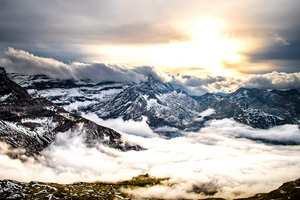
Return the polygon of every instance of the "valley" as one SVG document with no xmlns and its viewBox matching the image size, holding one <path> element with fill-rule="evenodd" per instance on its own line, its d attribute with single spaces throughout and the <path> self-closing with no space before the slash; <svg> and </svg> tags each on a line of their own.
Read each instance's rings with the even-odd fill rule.
<svg viewBox="0 0 300 200">
<path fill-rule="evenodd" d="M 1 74 L 1 100 L 0 104 L 1 128 L 0 140 L 6 144 L 0 144 L 2 165 L 2 177 L 0 193 L 2 199 L 21 199 L 25 198 L 44 199 L 162 199 L 245 199 L 296 198 L 299 193 L 298 184 L 299 180 L 283 185 L 284 189 L 267 193 L 285 181 L 292 180 L 298 172 L 299 159 L 298 154 L 300 141 L 299 132 L 299 106 L 300 94 L 299 89 L 281 91 L 277 90 L 262 90 L 241 88 L 231 94 L 221 95 L 210 93 L 197 97 L 192 97 L 168 83 L 164 83 L 149 76 L 147 82 L 136 83 L 122 82 L 102 82 L 96 83 L 89 80 L 66 80 L 52 79 L 42 75 L 29 76 L 18 74 L 7 74 L 4 70 Z M 257 176 L 257 170 L 262 173 L 256 182 L 251 179 Z M 262 182 L 266 186 L 262 192 L 259 186 Z M 276 179 L 273 175 L 275 171 L 282 178 Z M 37 181 L 31 178 L 41 172 Z M 290 176 L 283 175 L 287 169 L 291 172 Z M 9 163 L 12 169 L 4 167 Z M 12 171 L 18 171 L 19 178 Z M 22 182 L 10 179 L 15 177 Z M 52 182 L 48 182 L 49 178 L 50 173 Z M 131 185 L 138 180 L 138 185 Z M 278 159 L 285 161 L 279 164 Z M 261 163 L 267 159 L 269 163 Z M 168 177 L 163 179 L 154 177 Z"/>
</svg>

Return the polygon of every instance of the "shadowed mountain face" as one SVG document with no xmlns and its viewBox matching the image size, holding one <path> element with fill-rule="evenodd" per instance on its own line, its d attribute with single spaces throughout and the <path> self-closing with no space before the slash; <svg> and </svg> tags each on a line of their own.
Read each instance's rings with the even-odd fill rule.
<svg viewBox="0 0 300 200">
<path fill-rule="evenodd" d="M 141 150 L 142 148 L 136 145 L 130 145 L 122 135 L 113 130 L 96 124 L 80 116 L 66 111 L 62 108 L 49 101 L 44 98 L 37 98 L 33 99 L 24 89 L 6 76 L 5 69 L 0 74 L 0 140 L 8 143 L 13 147 L 21 147 L 26 149 L 26 153 L 29 155 L 37 154 L 52 143 L 55 139 L 56 133 L 63 132 L 70 130 L 82 134 L 84 133 L 86 143 L 91 144 L 97 142 L 102 143 L 110 147 L 125 151 L 130 150 Z"/>
<path fill-rule="evenodd" d="M 257 128 L 264 129 L 279 125 L 290 124 L 299 124 L 300 120 L 300 94 L 299 89 L 293 89 L 285 91 L 271 90 L 273 91 L 241 88 L 235 92 L 225 96 L 208 93 L 199 97 L 193 98 L 181 90 L 175 90 L 170 84 L 161 82 L 150 76 L 147 82 L 137 84 L 133 83 L 109 82 L 93 83 L 87 80 L 63 80 L 51 79 L 43 75 L 28 76 L 17 74 L 8 75 L 27 90 L 31 96 L 36 97 L 42 96 L 55 103 L 62 106 L 67 110 L 74 113 L 94 113 L 103 119 L 116 118 L 121 117 L 125 120 L 131 120 L 140 121 L 143 115 L 147 117 L 147 122 L 153 129 L 166 126 L 188 131 L 195 131 L 203 127 L 206 120 L 217 119 L 232 118 L 236 121 Z M 203 111 L 212 108 L 216 111 L 208 117 L 201 116 Z"/>
</svg>

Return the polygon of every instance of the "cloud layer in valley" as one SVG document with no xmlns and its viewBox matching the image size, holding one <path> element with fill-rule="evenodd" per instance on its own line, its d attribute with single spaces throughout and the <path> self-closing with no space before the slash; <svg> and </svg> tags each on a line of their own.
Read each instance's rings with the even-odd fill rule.
<svg viewBox="0 0 300 200">
<path fill-rule="evenodd" d="M 180 197 L 200 198 L 198 194 L 188 192 L 196 188 L 202 190 L 221 189 L 217 196 L 234 198 L 236 194 L 248 196 L 258 192 L 266 192 L 276 188 L 284 182 L 299 178 L 300 168 L 299 146 L 277 145 L 270 145 L 248 139 L 244 137 L 259 137 L 285 141 L 289 139 L 300 141 L 299 136 L 299 131 L 296 126 L 289 125 L 263 130 L 253 129 L 230 120 L 215 120 L 206 124 L 206 126 L 198 132 L 183 133 L 185 136 L 169 139 L 159 137 L 148 128 L 149 134 L 131 134 L 123 133 L 129 141 L 142 145 L 148 150 L 137 152 L 133 151 L 123 152 L 97 144 L 93 147 L 85 145 L 83 137 L 77 133 L 68 131 L 57 135 L 55 142 L 43 151 L 41 157 L 37 161 L 32 158 L 27 158 L 25 162 L 15 159 L 11 159 L 4 154 L 7 150 L 1 146 L 0 165 L 0 177 L 22 181 L 30 181 L 35 180 L 68 183 L 76 181 L 93 181 L 97 180 L 108 181 L 115 181 L 129 179 L 135 176 L 146 173 L 158 177 L 171 177 L 167 185 L 154 187 L 131 192 L 147 197 L 182 198 Z M 124 121 L 121 126 L 128 126 L 124 129 L 129 133 L 136 133 L 136 128 Z M 120 120 L 116 118 L 114 127 L 118 127 Z M 140 127 L 146 128 L 144 122 L 134 122 L 141 123 Z M 109 120 L 110 125 L 113 125 L 113 120 Z"/>
<path fill-rule="evenodd" d="M 175 89 L 181 89 L 191 95 L 199 96 L 204 94 L 207 92 L 219 92 L 224 93 L 232 92 L 241 87 L 264 89 L 285 89 L 300 88 L 300 72 L 293 73 L 277 72 L 262 74 L 250 74 L 242 76 L 214 76 L 206 75 L 200 76 L 182 75 L 178 73 L 174 74 L 166 74 L 158 70 L 154 67 L 148 66 L 140 66 L 130 67 L 123 65 L 119 65 L 100 63 L 82 63 L 76 62 L 67 64 L 51 58 L 38 57 L 23 50 L 14 49 L 10 47 L 4 53 L 0 60 L 0 65 L 6 68 L 8 72 L 22 73 L 27 74 L 44 74 L 52 78 L 59 78 L 64 79 L 68 78 L 83 79 L 90 79 L 94 81 L 115 81 L 134 82 L 139 83 L 147 80 L 147 76 L 150 75 L 159 80 L 165 82 L 170 82 Z"/>
<path fill-rule="evenodd" d="M 104 120 L 100 118 L 95 114 L 86 114 L 82 113 L 81 115 L 85 118 L 107 127 L 112 128 L 118 131 L 132 135 L 134 135 L 144 137 L 150 137 L 159 136 L 153 132 L 146 122 L 148 118 L 144 117 L 141 122 L 136 122 L 132 120 L 125 121 L 120 117 L 116 119 L 110 119 Z"/>
</svg>

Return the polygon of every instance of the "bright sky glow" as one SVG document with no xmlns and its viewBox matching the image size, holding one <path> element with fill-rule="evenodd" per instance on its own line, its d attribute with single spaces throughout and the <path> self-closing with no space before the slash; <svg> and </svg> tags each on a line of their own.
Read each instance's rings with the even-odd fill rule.
<svg viewBox="0 0 300 200">
<path fill-rule="evenodd" d="M 237 74 L 237 72 L 222 68 L 222 61 L 233 63 L 239 62 L 243 57 L 236 52 L 241 51 L 242 46 L 240 45 L 238 40 L 225 34 L 224 36 L 219 34 L 221 27 L 215 22 L 211 20 L 203 20 L 191 25 L 187 31 L 191 35 L 192 40 L 183 42 L 176 40 L 170 40 L 169 44 L 141 47 L 115 46 L 88 46 L 91 52 L 97 52 L 101 55 L 105 55 L 106 56 L 97 59 L 107 60 L 107 62 L 120 63 L 124 63 L 126 64 L 131 63 L 146 64 L 158 67 L 176 67 L 180 71 L 179 67 L 196 67 L 203 73 L 219 75 L 230 75 Z"/>
</svg>

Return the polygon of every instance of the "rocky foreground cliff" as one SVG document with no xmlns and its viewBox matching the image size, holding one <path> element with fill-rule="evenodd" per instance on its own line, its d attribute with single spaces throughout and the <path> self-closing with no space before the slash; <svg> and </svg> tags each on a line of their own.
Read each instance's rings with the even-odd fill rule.
<svg viewBox="0 0 300 200">
<path fill-rule="evenodd" d="M 92 183 L 82 182 L 78 182 L 70 184 L 63 184 L 39 182 L 31 182 L 27 183 L 10 180 L 0 180 L 0 199 L 13 199 L 17 200 L 22 199 L 93 199 L 118 200 L 120 199 L 135 200 L 157 200 L 159 199 L 149 197 L 136 193 L 131 193 L 132 190 L 142 188 L 160 187 L 162 186 L 167 187 L 172 191 L 173 184 L 168 184 L 168 178 L 156 178 L 147 174 L 134 177 L 130 180 L 117 182 L 118 183 L 96 182 Z M 282 186 L 268 193 L 260 193 L 248 198 L 240 198 L 235 200 L 268 200 L 272 199 L 285 200 L 298 200 L 300 196 L 300 179 L 284 183 Z M 213 197 L 218 195 L 218 190 L 202 190 L 198 191 L 190 191 L 190 193 L 194 193 L 199 195 L 199 199 L 222 200 L 226 200 L 220 197 Z M 234 194 L 231 199 L 234 199 Z M 187 199 L 183 197 L 182 199 Z"/>
</svg>

